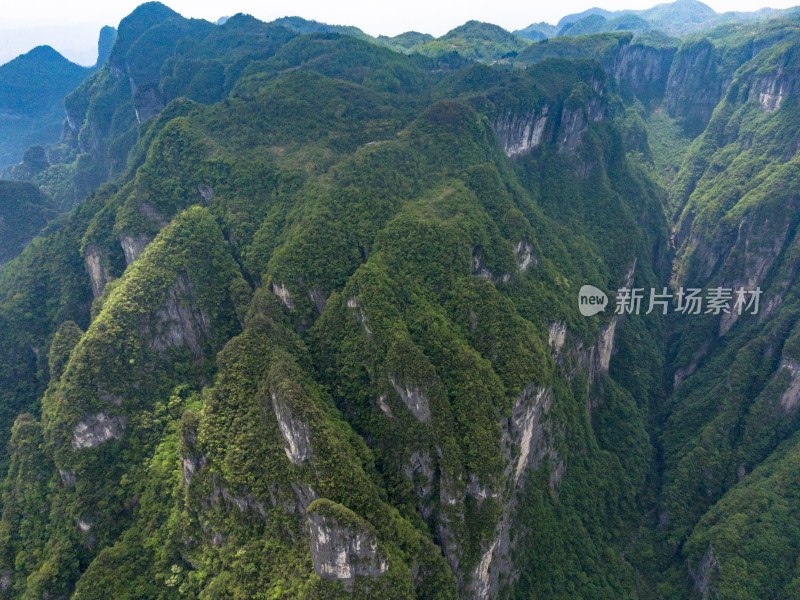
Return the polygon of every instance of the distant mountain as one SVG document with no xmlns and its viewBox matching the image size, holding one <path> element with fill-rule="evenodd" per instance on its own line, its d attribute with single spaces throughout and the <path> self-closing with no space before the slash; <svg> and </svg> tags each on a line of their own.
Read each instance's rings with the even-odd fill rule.
<svg viewBox="0 0 800 600">
<path fill-rule="evenodd" d="M 620 31 L 642 32 L 654 28 L 649 21 L 635 14 L 628 13 L 617 16 L 607 18 L 599 14 L 593 14 L 574 22 L 569 23 L 559 30 L 558 35 L 562 36 L 566 35 L 575 36 L 597 33 Z"/>
<path fill-rule="evenodd" d="M 49 46 L 40 46 L 0 67 L 0 167 L 19 162 L 26 148 L 34 144 L 49 143 L 58 139 L 63 123 L 63 98 L 91 73 L 92 69 L 72 63 Z"/>
<path fill-rule="evenodd" d="M 331 25 L 317 21 L 304 19 L 300 17 L 295 16 L 293 17 L 285 17 L 274 20 L 271 24 L 281 26 L 300 34 L 323 33 L 337 33 L 351 36 L 363 39 L 372 39 L 372 37 L 365 33 L 357 27 L 351 26 Z"/>
<path fill-rule="evenodd" d="M 522 50 L 530 44 L 530 40 L 522 37 L 493 24 L 472 20 L 435 39 L 424 34 L 407 33 L 395 38 L 380 38 L 388 46 L 399 51 L 420 53 L 426 56 L 435 57 L 455 52 L 467 59 L 488 62 L 496 61 L 509 54 L 513 54 Z M 408 45 L 415 35 L 419 43 Z"/>
<path fill-rule="evenodd" d="M 761 18 L 772 17 L 788 12 L 768 8 L 753 12 L 733 12 L 717 13 L 709 6 L 697 0 L 676 0 L 675 2 L 659 4 L 648 9 L 611 11 L 596 7 L 577 13 L 564 16 L 555 27 L 546 28 L 546 23 L 533 24 L 523 29 L 515 31 L 517 35 L 536 41 L 557 36 L 574 36 L 617 31 L 643 32 L 653 29 L 659 30 L 671 36 L 679 36 L 694 32 L 708 29 L 725 23 L 737 21 L 748 21 Z"/>
<path fill-rule="evenodd" d="M 34 145 L 46 145 L 57 141 L 62 130 L 64 118 L 64 98 L 94 71 L 106 61 L 116 39 L 116 30 L 111 27 L 105 27 L 101 30 L 98 42 L 98 58 L 96 67 L 84 67 L 68 60 L 50 46 L 39 46 L 7 63 L 0 66 L 0 169 L 19 162 L 27 148 Z"/>
<path fill-rule="evenodd" d="M 411 31 L 392 37 L 384 36 L 379 36 L 378 40 L 382 43 L 390 47 L 407 51 L 415 47 L 431 42 L 435 40 L 434 36 L 428 34 Z"/>
<path fill-rule="evenodd" d="M 523 29 L 513 31 L 514 34 L 520 37 L 534 41 L 540 41 L 556 35 L 558 31 L 558 27 L 545 22 L 539 22 L 528 26 Z"/>
</svg>

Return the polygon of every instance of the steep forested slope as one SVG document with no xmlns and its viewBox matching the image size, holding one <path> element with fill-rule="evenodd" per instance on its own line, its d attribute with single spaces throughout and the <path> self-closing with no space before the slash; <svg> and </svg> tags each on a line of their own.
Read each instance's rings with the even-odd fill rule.
<svg viewBox="0 0 800 600">
<path fill-rule="evenodd" d="M 114 108 L 116 123 L 145 121 L 123 177 L 82 203 L 70 219 L 8 267 L 4 286 L 8 327 L 7 381 L 17 382 L 6 403 L 21 415 L 13 427 L 4 496 L 3 549 L 13 595 L 89 598 L 138 590 L 147 597 L 247 595 L 266 590 L 278 596 L 317 597 L 343 592 L 398 597 L 485 597 L 513 593 L 567 594 L 570 572 L 585 572 L 584 593 L 618 594 L 630 589 L 636 576 L 622 558 L 623 541 L 638 519 L 637 495 L 651 466 L 645 415 L 657 378 L 608 375 L 615 336 L 633 334 L 657 371 L 658 322 L 636 317 L 586 322 L 571 300 L 583 280 L 608 288 L 634 278 L 653 281 L 666 235 L 655 186 L 626 159 L 617 122 L 621 110 L 604 72 L 589 61 L 545 63 L 522 75 L 473 67 L 447 75 L 428 59 L 406 57 L 353 38 L 329 34 L 301 36 L 252 22 L 245 31 L 283 41 L 267 57 L 231 63 L 222 89 L 233 93 L 225 102 L 171 100 L 165 80 L 148 80 L 129 34 L 143 15 L 162 14 L 137 36 L 197 36 L 198 28 L 151 4 L 123 22 L 108 67 L 89 82 L 82 137 L 93 131 L 101 149 L 114 129 L 99 129 L 101 98 L 124 97 L 113 70 L 124 53 L 135 95 Z M 29 315 L 14 313 L 40 295 L 32 277 L 56 246 L 64 259 L 84 261 L 47 280 L 60 304 Z M 536 141 L 526 138 L 520 122 L 546 114 Z M 536 549 L 543 545 L 565 558 L 560 575 Z M 196 57 L 192 72 L 206 73 L 220 56 Z M 610 419 L 634 434 L 618 447 Z M 596 488 L 608 487 L 607 505 L 593 509 Z M 212 31 L 239 35 L 237 18 Z M 84 160 L 102 164 L 109 154 L 92 150 Z"/>
<path fill-rule="evenodd" d="M 0 265 L 17 256 L 40 230 L 47 224 L 48 220 L 56 215 L 50 201 L 35 186 L 25 183 L 0 180 L 0 238 L 2 242 L 0 249 Z"/>
<path fill-rule="evenodd" d="M 786 598 L 796 593 L 797 345 L 795 296 L 798 144 L 797 22 L 790 19 L 678 40 L 661 35 L 601 34 L 535 44 L 512 58 L 522 69 L 467 63 L 453 54 L 408 55 L 333 31 L 302 33 L 309 22 L 266 24 L 238 15 L 219 25 L 184 18 L 153 2 L 124 19 L 108 63 L 68 98 L 62 161 L 36 176 L 62 206 L 77 205 L 0 272 L 0 433 L 5 441 L 0 550 L 3 595 L 12 598 Z M 585 283 L 609 293 L 622 287 L 762 287 L 760 315 L 613 314 L 583 317 L 575 299 Z M 501 30 L 484 35 L 508 43 Z"/>
</svg>

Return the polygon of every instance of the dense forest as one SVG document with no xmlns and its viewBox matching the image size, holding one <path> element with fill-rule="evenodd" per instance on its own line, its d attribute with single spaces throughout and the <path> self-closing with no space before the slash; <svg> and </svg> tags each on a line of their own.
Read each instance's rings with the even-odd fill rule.
<svg viewBox="0 0 800 600">
<path fill-rule="evenodd" d="M 33 144 L 0 184 L 0 593 L 6 599 L 350 598 L 423 599 L 780 599 L 800 597 L 800 26 L 795 10 L 719 14 L 691 0 L 642 11 L 594 11 L 512 32 L 473 20 L 439 38 L 416 32 L 374 39 L 355 28 L 290 18 L 268 23 L 240 14 L 216 23 L 185 18 L 158 2 L 143 4 L 106 34 L 100 62 L 64 84 L 62 137 Z M 621 311 L 618 290 L 760 289 L 759 311 Z M 588 283 L 612 299 L 606 310 L 588 318 L 579 311 L 578 290 Z"/>
</svg>

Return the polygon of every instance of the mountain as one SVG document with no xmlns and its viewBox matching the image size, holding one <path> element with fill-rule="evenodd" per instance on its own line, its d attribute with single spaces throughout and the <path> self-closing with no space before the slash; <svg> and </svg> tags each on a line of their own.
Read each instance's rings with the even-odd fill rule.
<svg viewBox="0 0 800 600">
<path fill-rule="evenodd" d="M 642 32 L 654 28 L 649 21 L 635 14 L 625 14 L 608 18 L 598 14 L 593 14 L 584 18 L 565 24 L 558 32 L 558 36 L 578 36 L 596 33 L 619 31 Z"/>
<path fill-rule="evenodd" d="M 303 34 L 318 33 L 339 33 L 345 35 L 349 35 L 364 39 L 371 39 L 371 37 L 359 29 L 351 26 L 331 25 L 314 21 L 307 20 L 300 17 L 284 17 L 272 21 L 272 24 L 281 26 L 295 32 Z"/>
<path fill-rule="evenodd" d="M 0 66 L 0 157 L 0 171 L 20 161 L 26 149 L 35 145 L 46 146 L 58 141 L 63 126 L 64 110 L 63 102 L 65 97 L 107 60 L 116 36 L 116 29 L 104 26 L 100 33 L 98 44 L 98 60 L 94 69 L 78 65 L 69 61 L 49 46 L 41 46 Z"/>
<path fill-rule="evenodd" d="M 0 140 L 0 168 L 18 162 L 26 148 L 33 145 L 51 143 L 57 140 L 60 134 L 63 121 L 63 98 L 91 73 L 91 69 L 72 63 L 48 46 L 40 46 L 0 67 Z"/>
<path fill-rule="evenodd" d="M 17 256 L 0 267 L 0 549 L 1 592 L 7 598 L 533 598 L 774 599 L 795 597 L 800 579 L 798 468 L 800 395 L 799 302 L 800 17 L 788 16 L 723 25 L 677 38 L 656 29 L 563 36 L 534 43 L 474 20 L 436 40 L 414 32 L 376 41 L 296 18 L 269 24 L 238 14 L 219 24 L 185 18 L 160 3 L 147 3 L 122 20 L 107 62 L 65 98 L 67 122 L 58 145 L 30 148 L 20 166 L 42 189 L 23 183 L 0 184 L 0 217 L 11 216 Z M 760 297 L 759 310 L 626 310 L 624 291 L 656 291 L 670 302 L 688 289 Z M 604 309 L 588 317 L 579 298 L 587 285 Z M 589 14 L 568 24 L 628 16 Z"/>
<path fill-rule="evenodd" d="M 534 41 L 540 41 L 547 38 L 555 36 L 558 30 L 555 26 L 544 22 L 532 24 L 523 29 L 513 31 L 514 34 L 520 37 Z"/>
<path fill-rule="evenodd" d="M 785 10 L 765 9 L 754 12 L 731 11 L 723 13 L 717 13 L 709 6 L 697 0 L 675 0 L 674 2 L 659 4 L 651 8 L 642 10 L 623 10 L 611 11 L 596 7 L 563 17 L 555 27 L 544 24 L 533 24 L 514 33 L 535 41 L 561 36 L 578 36 L 597 33 L 620 31 L 642 32 L 654 29 L 671 36 L 680 36 L 699 31 L 708 30 L 725 23 L 742 23 L 787 15 L 792 11 Z"/>
<path fill-rule="evenodd" d="M 433 35 L 416 32 L 406 32 L 393 37 L 379 36 L 377 39 L 389 47 L 404 51 L 410 51 L 415 47 L 435 40 Z"/>
</svg>

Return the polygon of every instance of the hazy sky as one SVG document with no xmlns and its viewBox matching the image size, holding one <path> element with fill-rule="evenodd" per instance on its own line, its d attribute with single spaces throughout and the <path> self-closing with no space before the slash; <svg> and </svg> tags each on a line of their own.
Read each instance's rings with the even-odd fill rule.
<svg viewBox="0 0 800 600">
<path fill-rule="evenodd" d="M 564 15 L 597 6 L 609 9 L 643 9 L 656 4 L 658 0 L 565 0 L 544 2 L 512 0 L 465 0 L 438 3 L 427 0 L 405 0 L 383 4 L 358 0 L 275 0 L 268 2 L 253 0 L 171 0 L 164 3 L 185 16 L 215 20 L 222 16 L 244 12 L 266 21 L 280 17 L 296 15 L 333 24 L 355 25 L 370 34 L 394 35 L 404 31 L 413 30 L 439 35 L 470 19 L 492 22 L 511 30 L 539 21 L 556 22 Z M 0 64 L 39 44 L 48 43 L 73 60 L 86 64 L 93 63 L 96 57 L 96 35 L 102 25 L 115 25 L 139 4 L 141 0 L 13 0 L 3 2 L 0 30 Z M 719 12 L 734 10 L 756 10 L 766 5 L 776 8 L 784 8 L 798 4 L 800 0 L 738 0 L 730 1 L 708 0 L 707 4 Z"/>
</svg>

